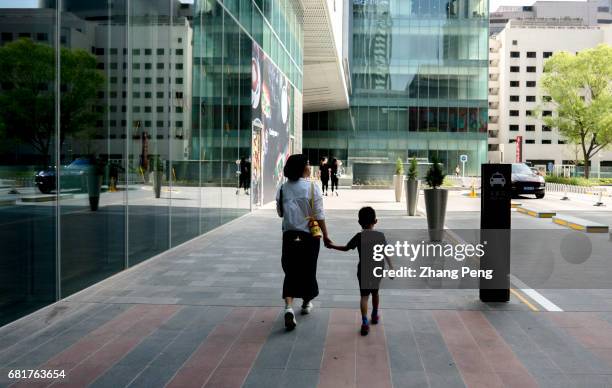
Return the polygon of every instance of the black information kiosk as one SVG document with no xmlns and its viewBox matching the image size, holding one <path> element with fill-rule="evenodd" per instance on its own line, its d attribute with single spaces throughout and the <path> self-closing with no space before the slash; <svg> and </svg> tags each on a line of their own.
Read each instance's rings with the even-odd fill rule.
<svg viewBox="0 0 612 388">
<path fill-rule="evenodd" d="M 482 164 L 481 171 L 481 243 L 485 244 L 485 254 L 480 260 L 480 270 L 493 270 L 492 279 L 480 279 L 480 301 L 485 302 L 508 302 L 510 298 L 510 277 L 511 231 L 511 164 Z"/>
</svg>

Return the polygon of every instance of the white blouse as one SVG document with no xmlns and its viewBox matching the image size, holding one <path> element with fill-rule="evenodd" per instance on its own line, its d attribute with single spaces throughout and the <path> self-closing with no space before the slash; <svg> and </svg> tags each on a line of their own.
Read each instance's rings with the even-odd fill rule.
<svg viewBox="0 0 612 388">
<path fill-rule="evenodd" d="M 324 220 L 325 216 L 324 214 L 322 193 L 320 187 L 316 184 L 312 184 L 310 180 L 302 178 L 297 181 L 288 181 L 282 185 L 283 197 L 283 219 L 282 228 L 283 232 L 288 231 L 303 231 L 309 234 L 308 219 L 311 216 L 318 220 Z M 276 203 L 277 213 L 281 216 L 280 209 L 280 187 L 276 195 Z M 314 206 L 311 210 L 310 202 L 311 194 L 314 188 Z"/>
</svg>

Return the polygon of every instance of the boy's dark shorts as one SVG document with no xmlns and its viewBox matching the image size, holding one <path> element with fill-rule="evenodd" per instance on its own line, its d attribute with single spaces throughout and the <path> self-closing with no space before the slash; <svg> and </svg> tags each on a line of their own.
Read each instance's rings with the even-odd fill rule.
<svg viewBox="0 0 612 388">
<path fill-rule="evenodd" d="M 376 278 L 370 277 L 372 278 L 365 279 L 367 288 L 362 288 L 362 280 L 360 268 L 358 268 L 357 275 L 360 291 L 360 296 L 368 296 L 372 294 L 377 294 L 379 290 L 380 280 Z"/>
</svg>

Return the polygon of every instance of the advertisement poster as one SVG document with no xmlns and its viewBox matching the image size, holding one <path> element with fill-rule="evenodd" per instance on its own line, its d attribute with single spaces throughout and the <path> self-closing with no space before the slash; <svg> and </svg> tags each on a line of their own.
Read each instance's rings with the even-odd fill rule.
<svg viewBox="0 0 612 388">
<path fill-rule="evenodd" d="M 251 98 L 253 126 L 261 128 L 261 156 L 262 170 L 259 178 L 262 182 L 253 182 L 253 186 L 262 187 L 263 198 L 260 202 L 265 204 L 275 199 L 276 191 L 283 180 L 283 168 L 286 160 L 289 156 L 291 101 L 291 85 L 288 80 L 278 68 L 273 64 L 260 47 L 254 43 L 252 53 L 252 94 Z"/>
<path fill-rule="evenodd" d="M 516 136 L 515 142 L 516 144 L 516 163 L 522 163 L 523 153 L 523 137 L 521 136 Z"/>
</svg>

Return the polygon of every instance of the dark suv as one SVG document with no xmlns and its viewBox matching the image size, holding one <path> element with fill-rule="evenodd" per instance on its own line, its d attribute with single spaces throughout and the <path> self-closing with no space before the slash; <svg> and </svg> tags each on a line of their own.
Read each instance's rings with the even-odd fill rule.
<svg viewBox="0 0 612 388">
<path fill-rule="evenodd" d="M 522 194 L 533 194 L 539 199 L 544 198 L 545 194 L 545 178 L 535 173 L 530 167 L 523 163 L 512 163 L 512 193 L 514 198 Z"/>
</svg>

